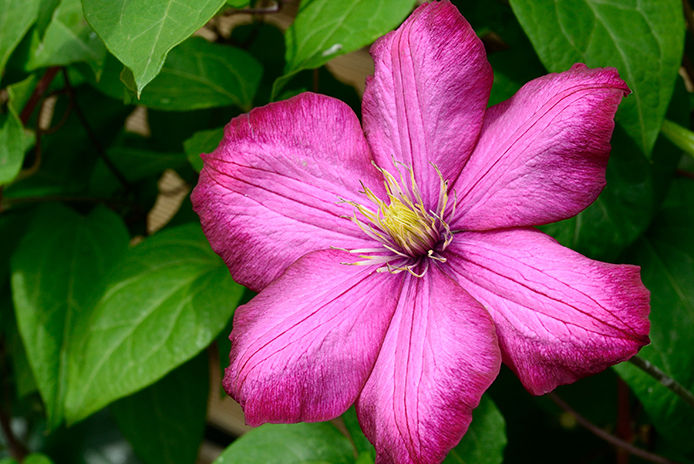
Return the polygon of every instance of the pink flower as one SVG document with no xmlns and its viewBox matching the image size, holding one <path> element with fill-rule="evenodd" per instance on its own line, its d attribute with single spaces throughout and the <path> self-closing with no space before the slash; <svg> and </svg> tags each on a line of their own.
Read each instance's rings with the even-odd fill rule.
<svg viewBox="0 0 694 464">
<path fill-rule="evenodd" d="M 208 156 L 192 199 L 212 248 L 224 258 L 235 280 L 261 293 L 235 313 L 230 364 L 224 379 L 225 390 L 242 404 L 248 423 L 318 421 L 335 418 L 355 402 L 362 429 L 377 449 L 379 463 L 439 463 L 468 429 L 472 411 L 505 362 L 531 393 L 541 394 L 630 358 L 648 341 L 649 294 L 640 281 L 639 267 L 596 262 L 564 247 L 532 227 L 573 216 L 593 202 L 602 189 L 616 107 L 629 90 L 613 68 L 591 69 L 579 64 L 564 73 L 548 75 L 529 82 L 510 100 L 486 109 L 493 76 L 482 45 L 468 23 L 448 1 L 422 4 L 400 28 L 374 43 L 375 75 L 366 81 L 362 125 L 344 102 L 310 92 L 259 108 L 230 121 L 220 146 Z"/>
</svg>

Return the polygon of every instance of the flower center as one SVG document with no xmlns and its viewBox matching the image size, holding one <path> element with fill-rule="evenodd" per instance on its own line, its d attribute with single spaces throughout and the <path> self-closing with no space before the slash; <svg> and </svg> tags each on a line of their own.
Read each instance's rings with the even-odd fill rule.
<svg viewBox="0 0 694 464">
<path fill-rule="evenodd" d="M 398 178 L 384 169 L 375 166 L 383 176 L 388 199 L 384 201 L 362 184 L 363 193 L 372 204 L 368 206 L 353 202 L 348 202 L 356 209 L 351 219 L 370 237 L 380 242 L 382 248 L 346 250 L 357 254 L 366 260 L 348 264 L 362 265 L 371 264 L 383 264 L 377 271 L 396 273 L 407 271 L 418 277 L 423 276 L 427 270 L 431 259 L 445 263 L 446 259 L 441 254 L 450 243 L 454 236 L 444 218 L 448 201 L 448 182 L 444 180 L 438 168 L 432 165 L 436 171 L 440 180 L 438 204 L 435 210 L 428 210 L 425 206 L 412 169 L 400 163 L 396 163 Z"/>
<path fill-rule="evenodd" d="M 388 233 L 395 243 L 399 245 L 401 249 L 405 251 L 412 256 L 422 255 L 433 248 L 439 239 L 439 233 L 436 227 L 436 219 L 427 217 L 429 215 L 402 203 L 398 198 L 392 198 L 389 205 L 382 209 L 382 215 L 378 218 L 381 226 Z"/>
</svg>

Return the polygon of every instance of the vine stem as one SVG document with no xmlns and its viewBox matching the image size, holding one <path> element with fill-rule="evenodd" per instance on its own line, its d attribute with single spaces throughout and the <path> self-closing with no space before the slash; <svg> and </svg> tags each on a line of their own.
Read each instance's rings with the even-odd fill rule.
<svg viewBox="0 0 694 464">
<path fill-rule="evenodd" d="M 611 444 L 645 460 L 658 464 L 680 464 L 675 461 L 670 460 L 664 457 L 647 451 L 637 447 L 607 432 L 594 424 L 578 413 L 555 393 L 552 392 L 546 395 L 562 409 L 572 416 L 578 423 L 593 434 Z"/>
<path fill-rule="evenodd" d="M 25 126 L 30 118 L 32 113 L 44 94 L 47 90 L 54 79 L 61 69 L 59 66 L 48 68 L 36 86 L 20 114 L 20 119 Z"/>
<path fill-rule="evenodd" d="M 634 356 L 628 361 L 652 377 L 681 398 L 692 407 L 694 407 L 694 394 L 650 362 L 637 356 Z"/>
</svg>

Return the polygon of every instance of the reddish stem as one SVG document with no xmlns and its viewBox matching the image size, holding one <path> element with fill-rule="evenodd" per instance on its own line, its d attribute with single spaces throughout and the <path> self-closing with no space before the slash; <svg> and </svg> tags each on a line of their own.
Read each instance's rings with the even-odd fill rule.
<svg viewBox="0 0 694 464">
<path fill-rule="evenodd" d="M 36 86 L 33 92 L 20 114 L 20 119 L 24 125 L 26 125 L 32 114 L 36 106 L 40 101 L 42 96 L 47 90 L 61 68 L 56 66 L 48 68 Z"/>
</svg>

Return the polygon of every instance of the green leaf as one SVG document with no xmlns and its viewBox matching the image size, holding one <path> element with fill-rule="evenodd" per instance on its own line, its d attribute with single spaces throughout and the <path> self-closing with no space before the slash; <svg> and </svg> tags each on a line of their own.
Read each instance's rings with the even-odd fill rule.
<svg viewBox="0 0 694 464">
<path fill-rule="evenodd" d="M 662 134 L 680 149 L 692 157 L 694 157 L 694 132 L 668 120 L 664 120 L 662 127 Z"/>
<path fill-rule="evenodd" d="M 32 74 L 26 78 L 26 79 L 8 86 L 7 90 L 9 98 L 9 107 L 18 115 L 19 115 L 31 96 L 39 80 L 39 74 Z"/>
<path fill-rule="evenodd" d="M 36 33 L 40 36 L 44 35 L 48 26 L 52 20 L 53 14 L 55 10 L 61 2 L 63 0 L 39 0 L 40 4 L 38 15 L 35 25 Z"/>
<path fill-rule="evenodd" d="M 27 63 L 27 69 L 32 70 L 42 67 L 67 65 L 72 63 L 87 62 L 97 75 L 103 64 L 106 54 L 106 50 L 103 43 L 87 23 L 82 14 L 82 6 L 80 0 L 62 0 L 54 11 L 50 22 L 43 37 L 39 38 L 38 33 L 33 36 L 33 51 Z"/>
<path fill-rule="evenodd" d="M 21 169 L 24 157 L 25 140 L 22 122 L 14 111 L 11 108 L 8 113 L 0 116 L 0 185 L 6 184 L 12 181 L 17 175 Z"/>
<path fill-rule="evenodd" d="M 133 395 L 120 400 L 112 405 L 110 409 L 123 435 L 129 440 L 138 456 L 147 464 L 189 464 L 195 462 L 204 433 L 209 388 L 208 357 L 203 353 L 170 373 L 157 383 Z"/>
<path fill-rule="evenodd" d="M 639 356 L 651 362 L 691 391 L 694 391 L 694 350 L 694 258 L 694 207 L 694 182 L 688 179 L 678 179 L 673 182 L 670 192 L 647 234 L 634 245 L 629 261 L 641 265 L 643 282 L 651 293 L 650 334 L 651 344 L 642 349 Z M 630 364 L 624 363 L 615 368 L 631 387 L 642 403 L 656 428 L 672 446 L 686 452 L 694 451 L 691 433 L 694 428 L 694 415 L 690 406 L 651 377 Z"/>
<path fill-rule="evenodd" d="M 415 2 L 411 0 L 384 0 L 377 2 L 370 0 L 303 0 L 294 22 L 286 32 L 286 63 L 283 76 L 276 81 L 273 90 L 273 96 L 277 96 L 288 81 L 299 71 L 319 67 L 335 57 L 355 50 L 367 45 L 397 26 L 413 8 Z"/>
<path fill-rule="evenodd" d="M 242 8 L 246 7 L 250 5 L 250 0 L 226 0 L 226 4 L 234 8 Z"/>
<path fill-rule="evenodd" d="M 11 54 L 38 16 L 40 0 L 0 0 L 0 10 L 2 13 L 0 16 L 0 77 L 2 76 L 5 65 Z"/>
<path fill-rule="evenodd" d="M 138 103 L 153 108 L 164 110 L 188 110 L 235 105 L 247 111 L 250 107 L 262 74 L 262 67 L 254 57 L 242 50 L 230 46 L 214 44 L 198 36 L 187 40 L 172 50 L 159 74 L 142 93 Z"/>
<path fill-rule="evenodd" d="M 203 162 L 200 156 L 203 153 L 210 153 L 216 149 L 220 142 L 224 134 L 224 127 L 220 128 L 196 132 L 193 136 L 184 142 L 184 150 L 190 163 L 197 172 L 201 171 L 203 166 Z"/>
<path fill-rule="evenodd" d="M 72 352 L 69 388 L 66 406 L 66 417 L 69 423 L 78 421 L 113 401 L 152 384 L 174 368 L 193 357 L 210 343 L 231 317 L 244 288 L 232 281 L 225 264 L 211 249 L 198 225 L 185 225 L 163 231 L 131 249 L 107 279 L 106 291 L 97 304 L 87 324 L 76 330 L 75 343 L 82 349 Z"/>
<path fill-rule="evenodd" d="M 30 366 L 25 349 L 14 318 L 12 317 L 11 325 L 6 331 L 6 341 L 12 362 L 13 381 L 16 389 L 17 397 L 21 398 L 33 392 L 37 391 L 38 387 Z M 8 301 L 8 306 L 12 307 L 11 301 Z M 8 300 L 10 300 L 9 295 L 8 291 Z"/>
<path fill-rule="evenodd" d="M 151 108 L 172 111 L 190 110 L 234 105 L 249 110 L 258 87 L 262 73 L 262 67 L 254 57 L 245 51 L 230 46 L 216 44 L 199 37 L 192 37 L 172 50 L 167 59 L 159 75 L 143 90 L 137 103 Z M 134 83 L 124 84 L 123 65 L 110 55 L 106 61 L 103 72 L 98 81 L 92 81 L 93 85 L 104 93 L 116 99 L 124 99 L 128 104 L 136 100 Z"/>
<path fill-rule="evenodd" d="M 21 464 L 53 464 L 53 461 L 46 456 L 42 454 L 38 453 L 32 453 L 23 460 Z"/>
<path fill-rule="evenodd" d="M 77 337 L 75 329 L 81 320 L 87 317 L 100 293 L 102 277 L 124 251 L 128 241 L 128 234 L 119 217 L 105 208 L 96 208 L 89 216 L 84 217 L 61 205 L 57 204 L 40 209 L 12 258 L 12 290 L 18 326 L 40 393 L 45 405 L 50 428 L 57 426 L 63 418 L 63 401 L 67 391 L 68 373 L 73 339 Z"/>
<path fill-rule="evenodd" d="M 6 281 L 9 281 L 8 277 L 10 273 L 10 258 L 25 233 L 27 226 L 30 221 L 33 210 L 29 209 L 17 209 L 13 210 L 5 211 L 0 215 L 0 243 L 2 243 L 2 247 L 0 247 L 0 289 Z"/>
<path fill-rule="evenodd" d="M 21 169 L 25 153 L 34 143 L 34 134 L 24 128 L 19 116 L 22 109 L 34 88 L 36 83 L 36 77 L 32 75 L 21 81 L 7 87 L 7 91 L 9 98 L 6 114 L 0 114 L 0 185 L 12 182 Z"/>
<path fill-rule="evenodd" d="M 351 438 L 355 448 L 360 458 L 363 459 L 362 456 L 368 456 L 371 462 L 375 461 L 376 454 L 373 446 L 364 434 L 358 421 L 355 407 L 352 406 L 341 416 L 344 424 Z"/>
<path fill-rule="evenodd" d="M 363 452 L 358 455 L 357 461 L 356 459 L 355 464 L 374 464 L 374 459 L 370 454 L 366 452 Z"/>
<path fill-rule="evenodd" d="M 137 93 L 141 93 L 145 86 L 160 72 L 169 51 L 201 27 L 220 9 L 225 0 L 201 0 L 194 2 L 183 2 L 174 0 L 82 0 L 85 15 L 87 20 L 115 56 L 133 72 Z"/>
<path fill-rule="evenodd" d="M 619 0 L 607 2 L 600 0 L 584 0 L 564 1 L 510 0 L 513 10 L 531 41 L 545 67 L 552 72 L 564 71 L 576 62 L 583 62 L 591 67 L 610 66 L 616 67 L 634 93 L 621 103 L 617 118 L 645 155 L 651 152 L 666 112 L 682 57 L 685 31 L 681 2 L 676 0 L 641 1 L 637 0 Z"/>
<path fill-rule="evenodd" d="M 35 86 L 37 79 L 33 74 L 24 80 L 7 87 L 7 92 L 9 97 L 7 114 L 0 115 L 0 185 L 12 182 L 17 176 L 21 170 L 26 152 L 34 145 L 35 139 L 34 132 L 24 128 L 19 115 Z"/>
<path fill-rule="evenodd" d="M 16 398 L 21 399 L 30 393 L 38 391 L 17 326 L 9 283 L 9 279 L 5 280 L 5 274 L 0 281 L 0 338 L 3 342 L 7 359 L 11 360 L 11 374 L 2 380 L 6 387 L 15 386 Z M 0 436 L 0 449 L 2 449 L 3 440 Z M 10 249 L 14 250 L 14 244 L 10 244 Z M 0 223 L 0 234 L 2 234 L 2 227 Z M 1 240 L 5 237 L 0 237 L 0 243 L 4 244 Z M 18 217 L 14 214 L 13 220 Z M 0 216 L 1 220 L 5 214 Z M 25 227 L 20 227 L 21 231 Z"/>
<path fill-rule="evenodd" d="M 459 444 L 450 452 L 443 464 L 501 464 L 503 460 L 503 455 L 506 444 L 505 422 L 503 417 L 492 400 L 484 395 L 480 404 L 473 412 L 473 419 L 471 425 Z"/>
<path fill-rule="evenodd" d="M 171 153 L 159 152 L 126 146 L 116 146 L 108 150 L 108 155 L 113 164 L 122 172 L 129 181 L 134 182 L 141 180 L 154 175 L 159 175 L 168 168 L 175 169 L 185 165 L 186 159 L 183 153 Z"/>
<path fill-rule="evenodd" d="M 107 154 L 112 163 L 124 176 L 132 184 L 141 183 L 131 187 L 148 196 L 152 195 L 152 202 L 156 199 L 158 192 L 156 185 L 156 181 L 166 169 L 177 169 L 188 165 L 184 153 L 171 153 L 159 152 L 128 146 L 115 146 L 108 150 Z M 106 198 L 114 196 L 118 191 L 122 191 L 123 186 L 103 160 L 98 160 L 94 168 L 89 185 L 89 192 L 93 195 Z M 143 205 L 147 211 L 151 206 Z"/>
<path fill-rule="evenodd" d="M 329 423 L 300 423 L 298 424 L 269 424 L 263 425 L 246 433 L 225 450 L 221 456 L 215 460 L 213 464 L 352 464 L 354 460 L 352 447 L 348 439 Z"/>
<path fill-rule="evenodd" d="M 88 184 L 93 169 L 98 159 L 94 146 L 83 126 L 73 111 L 69 110 L 68 98 L 58 98 L 55 107 L 55 118 L 59 119 L 68 111 L 68 118 L 58 131 L 44 136 L 41 141 L 42 158 L 39 170 L 33 175 L 14 182 L 3 191 L 3 198 L 9 200 L 25 197 L 58 196 L 83 196 Z M 76 96 L 93 132 L 103 147 L 109 146 L 116 135 L 121 132 L 124 121 L 131 109 L 87 86 L 75 88 Z"/>
</svg>

